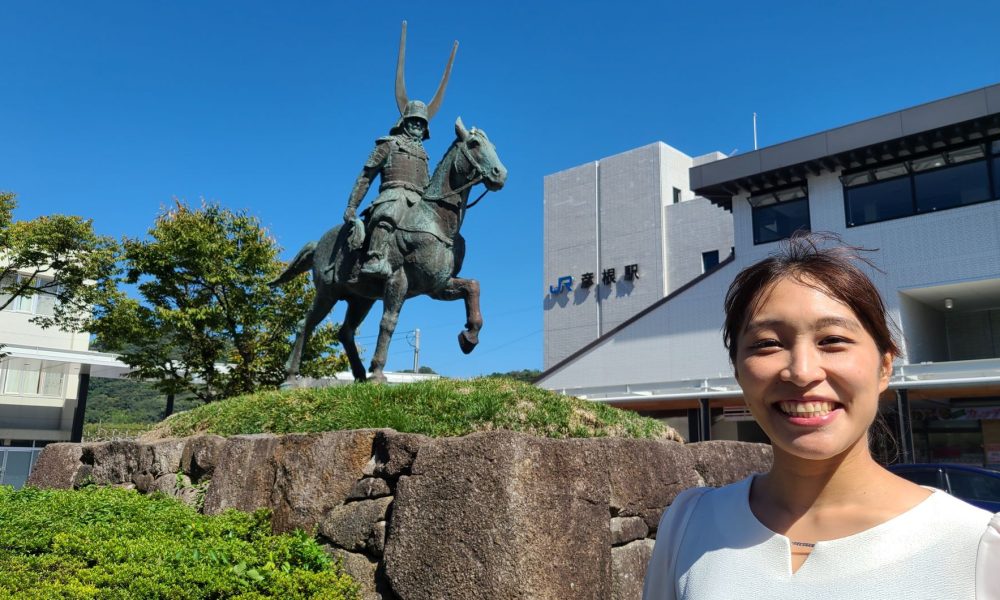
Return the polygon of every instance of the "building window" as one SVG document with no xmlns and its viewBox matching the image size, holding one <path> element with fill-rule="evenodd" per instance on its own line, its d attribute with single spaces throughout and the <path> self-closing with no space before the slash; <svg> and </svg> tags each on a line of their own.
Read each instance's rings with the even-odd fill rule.
<svg viewBox="0 0 1000 600">
<path fill-rule="evenodd" d="M 914 190 L 917 212 L 929 212 L 990 200 L 989 177 L 986 160 L 977 161 L 934 170 L 914 175 Z"/>
<path fill-rule="evenodd" d="M 985 145 L 978 144 L 862 171 L 844 174 L 841 178 L 845 192 L 846 224 L 850 227 L 987 201 L 1000 196 L 996 181 L 997 164 L 993 165 L 993 190 L 990 189 L 990 167 Z M 998 144 L 993 143 L 995 153 Z"/>
<path fill-rule="evenodd" d="M 853 226 L 893 219 L 913 214 L 912 180 L 907 176 L 845 189 L 848 215 L 847 213 L 847 226 Z"/>
<path fill-rule="evenodd" d="M 719 263 L 719 251 L 717 250 L 707 251 L 702 253 L 702 273 L 706 273 L 716 267 Z"/>
<path fill-rule="evenodd" d="M 26 395 L 49 397 L 62 397 L 65 386 L 65 364 L 61 363 L 31 359 L 22 359 L 12 358 L 5 361 L 3 392 L 7 394 Z"/>
<path fill-rule="evenodd" d="M 993 156 L 992 163 L 992 178 L 994 189 L 994 198 L 1000 199 L 1000 141 L 994 141 L 992 144 L 992 152 Z"/>
<path fill-rule="evenodd" d="M 54 314 L 56 300 L 55 287 L 50 287 L 48 291 L 38 291 L 29 297 L 22 296 L 16 297 L 4 310 L 50 316 Z M 22 284 L 29 278 L 21 274 L 5 276 L 0 282 L 0 290 Z M 35 277 L 30 286 L 37 288 L 51 282 L 52 278 Z M 9 294 L 0 294 L 0 307 L 10 298 Z"/>
<path fill-rule="evenodd" d="M 810 231 L 810 221 L 807 190 L 803 185 L 751 197 L 749 201 L 752 208 L 753 236 L 755 244 L 762 244 L 788 238 L 797 231 Z"/>
<path fill-rule="evenodd" d="M 673 204 L 678 204 L 681 200 L 681 190 L 675 187 L 673 189 Z"/>
</svg>

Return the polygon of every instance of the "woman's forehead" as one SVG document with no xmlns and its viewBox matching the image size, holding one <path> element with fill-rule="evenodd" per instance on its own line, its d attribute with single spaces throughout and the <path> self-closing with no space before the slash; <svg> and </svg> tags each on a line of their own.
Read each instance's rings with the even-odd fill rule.
<svg viewBox="0 0 1000 600">
<path fill-rule="evenodd" d="M 783 310 L 792 312 L 797 315 L 810 316 L 826 325 L 851 323 L 859 324 L 858 316 L 850 306 L 831 292 L 829 288 L 814 279 L 786 276 L 778 279 L 761 289 L 750 306 L 744 322 L 744 331 L 753 326 L 760 326 L 762 321 L 774 321 L 768 313 Z"/>
</svg>

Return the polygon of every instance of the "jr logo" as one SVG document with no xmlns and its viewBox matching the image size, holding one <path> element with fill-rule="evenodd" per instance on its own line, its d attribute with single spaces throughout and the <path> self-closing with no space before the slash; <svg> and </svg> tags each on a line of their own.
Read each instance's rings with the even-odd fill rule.
<svg viewBox="0 0 1000 600">
<path fill-rule="evenodd" d="M 573 278 L 570 276 L 563 276 L 559 278 L 556 286 L 550 286 L 549 288 L 550 294 L 555 295 L 560 294 L 565 291 L 570 291 L 572 288 Z"/>
</svg>

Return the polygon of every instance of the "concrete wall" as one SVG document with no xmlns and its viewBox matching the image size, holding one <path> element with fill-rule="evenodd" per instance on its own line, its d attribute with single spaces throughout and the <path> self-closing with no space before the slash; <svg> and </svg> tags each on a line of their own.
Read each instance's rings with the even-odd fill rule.
<svg viewBox="0 0 1000 600">
<path fill-rule="evenodd" d="M 661 144 L 654 144 L 601 160 L 599 164 L 600 194 L 599 198 L 600 264 L 596 274 L 608 268 L 615 268 L 617 282 L 611 286 L 598 285 L 602 335 L 664 296 L 663 232 L 661 220 L 664 186 L 669 190 L 671 182 L 663 182 Z M 623 279 L 625 265 L 638 264 L 641 279 L 629 283 Z"/>
<path fill-rule="evenodd" d="M 909 358 L 911 363 L 948 361 L 949 357 L 944 313 L 902 293 L 899 295 L 900 313 L 900 325 L 904 333 L 905 343 L 909 351 Z"/>
<path fill-rule="evenodd" d="M 550 374 L 540 383 L 542 387 L 555 390 L 572 387 L 646 383 L 729 376 L 732 372 L 721 339 L 724 293 L 737 271 L 734 263 L 729 263 L 674 298 L 664 303 L 564 367 Z"/>
<path fill-rule="evenodd" d="M 36 315 L 20 312 L 13 312 L 9 308 L 0 312 L 0 343 L 42 347 L 52 349 L 86 351 L 89 347 L 89 335 L 85 333 L 65 332 L 55 328 L 43 329 L 28 321 Z"/>
<path fill-rule="evenodd" d="M 667 269 L 667 293 L 669 294 L 703 273 L 702 264 L 702 253 L 714 250 L 718 250 L 720 262 L 728 257 L 733 245 L 733 221 L 729 213 L 706 199 L 700 197 L 678 204 L 665 207 L 667 253 L 671 257 Z"/>
<path fill-rule="evenodd" d="M 596 285 L 588 290 L 579 287 L 581 273 L 593 272 L 597 278 L 598 250 L 597 193 L 598 163 L 594 162 L 548 176 L 544 180 L 544 280 L 543 321 L 545 334 L 543 340 L 543 364 L 553 364 L 600 335 L 599 307 L 595 295 Z M 573 276 L 574 291 L 553 296 L 548 290 L 563 276 Z"/>
</svg>

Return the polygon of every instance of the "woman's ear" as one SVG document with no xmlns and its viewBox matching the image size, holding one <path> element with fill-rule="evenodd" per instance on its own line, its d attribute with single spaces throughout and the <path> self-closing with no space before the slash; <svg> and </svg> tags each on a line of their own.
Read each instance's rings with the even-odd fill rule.
<svg viewBox="0 0 1000 600">
<path fill-rule="evenodd" d="M 892 367 L 893 357 L 891 353 L 887 352 L 882 354 L 881 359 L 879 385 L 879 389 L 881 393 L 887 389 L 892 373 Z"/>
</svg>

